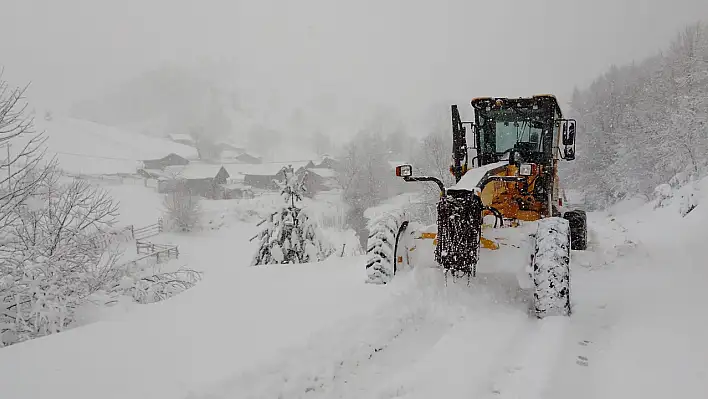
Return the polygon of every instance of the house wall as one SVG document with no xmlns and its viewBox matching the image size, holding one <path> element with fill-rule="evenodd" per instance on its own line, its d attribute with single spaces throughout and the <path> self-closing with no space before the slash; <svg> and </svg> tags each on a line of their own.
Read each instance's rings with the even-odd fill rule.
<svg viewBox="0 0 708 399">
<path fill-rule="evenodd" d="M 173 192 L 177 189 L 178 185 L 178 181 L 176 180 L 158 180 L 157 187 L 158 194 L 159 193 L 168 193 Z"/>
<path fill-rule="evenodd" d="M 307 177 L 305 180 L 305 187 L 307 191 L 305 194 L 306 196 L 310 197 L 314 196 L 317 192 L 322 191 L 327 188 L 324 184 L 324 180 L 321 176 L 311 172 L 309 172 Z"/>
<path fill-rule="evenodd" d="M 244 178 L 244 184 L 256 188 L 270 190 L 275 190 L 279 188 L 273 181 L 273 180 L 278 178 L 276 176 L 268 175 L 250 175 L 246 174 Z"/>
<path fill-rule="evenodd" d="M 163 164 L 161 160 L 145 160 L 144 162 L 143 160 L 144 169 L 157 169 L 161 170 L 164 169 L 165 165 Z"/>
<path fill-rule="evenodd" d="M 214 198 L 216 191 L 217 186 L 213 178 L 205 178 L 201 179 L 190 179 L 186 180 L 186 186 L 188 190 L 192 195 L 196 195 L 208 198 Z"/>
</svg>

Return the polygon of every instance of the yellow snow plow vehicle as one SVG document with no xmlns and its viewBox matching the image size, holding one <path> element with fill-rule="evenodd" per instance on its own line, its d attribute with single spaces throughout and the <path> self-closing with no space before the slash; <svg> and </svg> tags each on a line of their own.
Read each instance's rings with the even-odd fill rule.
<svg viewBox="0 0 708 399">
<path fill-rule="evenodd" d="M 536 314 L 539 318 L 550 315 L 570 315 L 570 250 L 585 250 L 587 245 L 587 225 L 585 212 L 578 210 L 565 211 L 558 176 L 558 165 L 561 160 L 575 160 L 576 120 L 564 119 L 556 98 L 550 94 L 523 98 L 477 98 L 471 101 L 475 118 L 471 121 L 462 121 L 456 104 L 451 107 L 452 131 L 452 164 L 449 168 L 457 183 L 447 188 L 437 177 L 413 175 L 413 165 L 399 165 L 395 174 L 408 182 L 433 182 L 440 188 L 440 199 L 437 205 L 437 226 L 412 233 L 420 238 L 433 240 L 435 262 L 453 277 L 475 277 L 481 248 L 488 250 L 500 249 L 496 242 L 483 236 L 487 229 L 511 228 L 530 223 L 538 224 L 533 237 L 534 244 L 527 269 L 534 288 L 533 299 Z M 367 249 L 367 282 L 385 284 L 393 278 L 404 258 L 400 242 L 404 232 L 411 234 L 411 223 L 404 209 L 384 216 L 371 225 Z M 472 144 L 468 147 L 468 131 Z"/>
</svg>

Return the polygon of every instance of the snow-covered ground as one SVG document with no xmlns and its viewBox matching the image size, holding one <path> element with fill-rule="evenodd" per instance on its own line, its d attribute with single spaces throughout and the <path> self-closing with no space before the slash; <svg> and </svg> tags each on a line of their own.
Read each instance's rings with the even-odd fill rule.
<svg viewBox="0 0 708 399">
<path fill-rule="evenodd" d="M 196 158 L 197 154 L 196 149 L 162 138 L 152 137 L 117 128 L 82 120 L 63 117 L 58 117 L 50 121 L 36 120 L 35 131 L 44 132 L 47 139 L 47 155 L 51 157 L 56 156 L 61 168 L 67 172 L 75 174 L 98 174 L 135 173 L 142 160 L 161 158 L 172 152 L 189 159 Z"/>
<path fill-rule="evenodd" d="M 572 254 L 573 317 L 537 320 L 529 316 L 527 293 L 519 289 L 514 271 L 526 254 L 510 246 L 498 252 L 484 252 L 479 276 L 467 286 L 466 281 L 445 282 L 439 270 L 424 267 L 399 274 L 389 286 L 365 285 L 364 257 L 333 258 L 323 263 L 292 266 L 247 267 L 256 245 L 247 240 L 257 229 L 253 223 L 236 224 L 194 236 L 167 237 L 180 243 L 186 261 L 205 271 L 204 280 L 191 290 L 163 302 L 135 307 L 110 319 L 2 349 L 0 359 L 3 398 L 237 398 L 261 397 L 432 398 L 655 398 L 708 396 L 708 315 L 703 306 L 708 273 L 703 255 L 704 226 L 708 219 L 708 179 L 689 188 L 699 206 L 682 218 L 680 211 L 687 191 L 677 193 L 665 206 L 654 210 L 654 204 L 633 204 L 631 208 L 590 214 L 590 250 Z"/>
</svg>

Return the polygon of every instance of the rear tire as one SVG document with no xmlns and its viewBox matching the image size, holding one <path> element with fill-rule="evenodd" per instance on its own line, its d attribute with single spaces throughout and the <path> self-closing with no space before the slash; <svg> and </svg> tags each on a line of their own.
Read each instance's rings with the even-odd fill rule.
<svg viewBox="0 0 708 399">
<path fill-rule="evenodd" d="M 566 213 L 562 216 L 569 221 L 571 240 L 571 250 L 587 250 L 587 217 L 585 211 L 579 210 L 564 212 Z"/>
<path fill-rule="evenodd" d="M 539 220 L 534 249 L 531 262 L 532 266 L 532 275 L 534 283 L 534 293 L 533 300 L 535 313 L 538 318 L 543 318 L 549 316 L 567 316 L 571 315 L 570 290 L 570 226 L 568 220 L 558 217 L 553 217 Z"/>
</svg>

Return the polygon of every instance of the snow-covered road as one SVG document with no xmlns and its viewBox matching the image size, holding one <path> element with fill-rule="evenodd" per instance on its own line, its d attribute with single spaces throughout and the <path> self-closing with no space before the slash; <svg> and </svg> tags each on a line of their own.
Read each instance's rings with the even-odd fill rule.
<svg viewBox="0 0 708 399">
<path fill-rule="evenodd" d="M 422 268 L 400 274 L 389 286 L 366 285 L 363 256 L 308 265 L 248 268 L 249 250 L 236 260 L 229 256 L 234 252 L 220 244 L 209 247 L 209 271 L 200 285 L 168 301 L 142 307 L 117 320 L 94 324 L 0 350 L 0 384 L 4 398 L 92 398 L 376 398 L 625 398 L 708 397 L 708 318 L 703 291 L 708 279 L 708 267 L 701 250 L 706 236 L 698 230 L 708 219 L 699 207 L 686 218 L 660 219 L 648 212 L 621 219 L 602 214 L 591 214 L 591 250 L 572 254 L 573 317 L 538 320 L 529 316 L 527 294 L 520 290 L 512 268 L 523 256 L 523 250 L 491 253 L 476 280 L 445 283 L 439 270 Z M 241 241 L 247 234 L 240 232 L 232 237 Z"/>
</svg>

